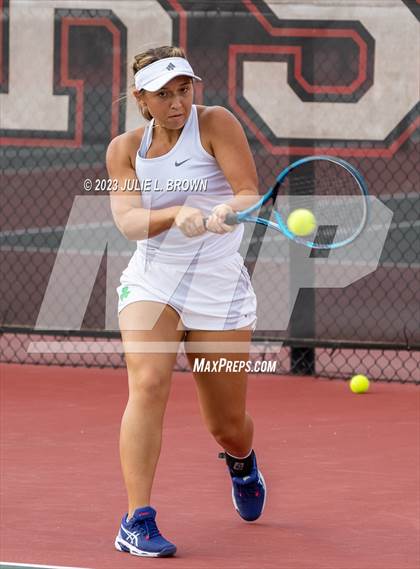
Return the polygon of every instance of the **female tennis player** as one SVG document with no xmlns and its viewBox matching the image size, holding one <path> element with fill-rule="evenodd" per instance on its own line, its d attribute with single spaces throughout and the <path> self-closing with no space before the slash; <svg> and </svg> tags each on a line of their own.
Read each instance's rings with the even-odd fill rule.
<svg viewBox="0 0 420 569">
<path fill-rule="evenodd" d="M 225 108 L 193 105 L 194 82 L 199 81 L 180 48 L 160 47 L 136 56 L 133 67 L 135 86 L 134 95 L 140 110 L 149 123 L 112 139 L 107 152 L 107 166 L 110 178 L 118 181 L 118 190 L 112 193 L 111 206 L 116 225 L 127 239 L 137 241 L 137 248 L 122 276 L 119 288 L 119 322 L 125 353 L 129 383 L 129 398 L 121 424 L 120 453 L 123 473 L 128 495 L 128 512 L 124 516 L 114 545 L 117 549 L 134 555 L 158 557 L 175 555 L 176 546 L 161 535 L 156 524 L 156 511 L 151 504 L 151 490 L 161 447 L 162 425 L 170 388 L 172 371 L 180 342 L 184 340 L 187 355 L 193 369 L 197 357 L 214 363 L 225 357 L 233 365 L 248 359 L 249 344 L 256 317 L 256 299 L 242 258 L 238 252 L 244 227 L 224 225 L 225 216 L 256 202 L 258 194 L 256 168 L 243 130 L 237 119 Z M 208 371 L 207 367 L 194 373 L 203 419 L 211 434 L 223 449 L 232 484 L 233 503 L 240 516 L 247 521 L 254 521 L 262 514 L 267 490 L 253 451 L 253 421 L 246 411 L 246 371 Z M 238 352 L 226 353 L 230 344 L 244 346 Z M 220 350 L 208 352 L 206 346 L 219 346 Z M 140 191 L 130 191 L 136 184 Z"/>
</svg>

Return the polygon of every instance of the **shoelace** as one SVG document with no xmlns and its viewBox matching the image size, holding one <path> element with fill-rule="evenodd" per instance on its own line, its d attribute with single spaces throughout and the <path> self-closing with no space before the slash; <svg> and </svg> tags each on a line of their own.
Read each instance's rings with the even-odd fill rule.
<svg viewBox="0 0 420 569">
<path fill-rule="evenodd" d="M 258 481 L 255 481 L 255 482 L 248 485 L 237 485 L 237 489 L 238 491 L 239 497 L 259 497 L 260 493 Z"/>
<path fill-rule="evenodd" d="M 144 519 L 138 521 L 135 525 L 138 525 L 140 530 L 141 534 L 145 536 L 147 540 L 157 537 L 162 536 L 158 528 L 154 519 L 152 518 L 148 518 Z"/>
</svg>

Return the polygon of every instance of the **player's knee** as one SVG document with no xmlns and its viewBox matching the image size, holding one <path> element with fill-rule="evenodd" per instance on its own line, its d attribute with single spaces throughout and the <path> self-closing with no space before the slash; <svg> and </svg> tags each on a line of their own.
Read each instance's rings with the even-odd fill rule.
<svg viewBox="0 0 420 569">
<path fill-rule="evenodd" d="M 244 427 L 244 418 L 240 417 L 227 420 L 221 423 L 212 424 L 209 429 L 216 442 L 223 447 L 234 445 L 243 435 Z"/>
<path fill-rule="evenodd" d="M 163 372 L 154 366 L 140 366 L 139 368 L 129 369 L 129 383 L 130 397 L 146 399 L 149 400 L 154 401 L 166 398 L 168 396 L 170 387 L 170 375 Z"/>
</svg>

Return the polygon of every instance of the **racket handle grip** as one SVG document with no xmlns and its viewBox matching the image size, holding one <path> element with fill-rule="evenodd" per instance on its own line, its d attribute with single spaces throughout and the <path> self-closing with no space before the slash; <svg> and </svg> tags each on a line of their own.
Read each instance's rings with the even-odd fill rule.
<svg viewBox="0 0 420 569">
<path fill-rule="evenodd" d="M 235 225 L 239 223 L 238 221 L 237 214 L 235 213 L 230 213 L 226 215 L 225 222 L 226 225 Z"/>
<path fill-rule="evenodd" d="M 237 219 L 237 214 L 235 213 L 233 214 L 227 214 L 225 220 L 225 224 L 228 225 L 235 225 L 239 223 Z M 203 223 L 206 230 L 207 228 L 207 222 L 209 217 L 207 216 L 205 217 L 203 217 Z"/>
</svg>

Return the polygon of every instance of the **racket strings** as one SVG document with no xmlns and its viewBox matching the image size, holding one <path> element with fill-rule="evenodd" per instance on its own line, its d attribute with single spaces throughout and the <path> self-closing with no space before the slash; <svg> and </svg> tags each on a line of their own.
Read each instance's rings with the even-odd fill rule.
<svg viewBox="0 0 420 569">
<path fill-rule="evenodd" d="M 360 190 L 354 176 L 340 164 L 335 163 L 329 160 L 316 160 L 299 166 L 291 170 L 284 180 L 282 186 L 287 186 L 286 191 L 293 193 L 297 192 L 302 193 L 307 192 L 313 194 L 352 194 L 358 194 Z"/>
<path fill-rule="evenodd" d="M 347 240 L 357 233 L 364 223 L 366 214 L 366 202 L 361 192 L 360 187 L 355 177 L 341 166 L 334 166 L 331 162 L 324 164 L 320 163 L 307 172 L 300 176 L 294 171 L 290 172 L 282 184 L 276 201 L 275 208 L 276 214 L 271 218 L 279 226 L 284 223 L 291 211 L 300 208 L 307 209 L 314 213 L 317 223 L 317 229 L 309 239 L 316 239 L 317 243 L 329 243 Z"/>
<path fill-rule="evenodd" d="M 356 180 L 349 174 L 345 176 L 325 177 L 320 177 L 316 178 L 307 176 L 300 176 L 287 179 L 283 182 L 282 189 L 282 193 L 290 195 L 360 195 L 360 192 Z"/>
</svg>

